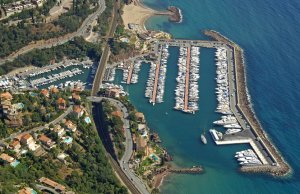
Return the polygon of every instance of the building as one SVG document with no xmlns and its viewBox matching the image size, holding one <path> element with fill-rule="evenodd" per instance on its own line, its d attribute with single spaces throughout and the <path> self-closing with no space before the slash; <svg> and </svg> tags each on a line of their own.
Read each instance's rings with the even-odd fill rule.
<svg viewBox="0 0 300 194">
<path fill-rule="evenodd" d="M 116 116 L 122 118 L 123 118 L 123 113 L 120 111 L 113 111 L 111 114 L 111 115 Z"/>
<path fill-rule="evenodd" d="M 33 138 L 30 134 L 26 133 L 28 134 L 23 135 L 20 140 L 21 144 L 26 146 L 30 149 L 29 150 L 33 151 L 37 150 L 40 146 L 36 144 L 35 140 Z"/>
<path fill-rule="evenodd" d="M 77 130 L 77 126 L 70 120 L 67 120 L 64 124 L 66 125 L 67 129 L 73 132 L 75 132 Z"/>
<path fill-rule="evenodd" d="M 43 177 L 42 176 L 39 180 L 39 182 L 54 189 L 59 192 L 64 192 L 66 189 L 66 187 L 50 179 Z"/>
<path fill-rule="evenodd" d="M 59 98 L 57 101 L 58 108 L 61 110 L 64 110 L 66 107 L 66 102 L 63 98 Z"/>
<path fill-rule="evenodd" d="M 58 92 L 59 94 L 59 90 L 55 87 L 51 87 L 50 89 L 51 93 L 57 94 Z"/>
<path fill-rule="evenodd" d="M 8 148 L 18 153 L 20 151 L 21 145 L 19 140 L 16 139 L 14 140 L 10 143 Z"/>
<path fill-rule="evenodd" d="M 8 92 L 3 92 L 5 93 L 1 93 L 0 96 L 0 100 L 3 101 L 7 100 L 11 101 L 13 98 L 13 96 Z"/>
<path fill-rule="evenodd" d="M 37 192 L 33 190 L 33 189 L 29 187 L 25 187 L 18 191 L 18 194 L 33 194 Z"/>
<path fill-rule="evenodd" d="M 12 157 L 5 153 L 2 153 L 0 156 L 1 161 L 5 164 L 10 164 L 14 162 L 15 160 L 16 159 Z"/>
<path fill-rule="evenodd" d="M 65 129 L 62 127 L 60 127 L 62 126 L 58 124 L 54 126 L 55 127 L 49 130 L 52 130 L 57 133 L 58 137 L 62 137 L 65 133 Z"/>
<path fill-rule="evenodd" d="M 119 98 L 120 96 L 120 94 L 121 90 L 117 88 L 110 88 L 106 90 L 106 93 L 105 91 L 106 96 L 114 98 Z"/>
<path fill-rule="evenodd" d="M 72 112 L 75 116 L 76 118 L 80 118 L 84 113 L 84 112 L 83 108 L 79 105 L 74 105 L 73 108 L 73 112 Z"/>
<path fill-rule="evenodd" d="M 55 147 L 55 142 L 51 141 L 53 140 L 51 139 L 43 134 L 43 135 L 40 136 L 39 139 L 43 145 L 44 145 L 46 149 L 51 149 Z"/>
<path fill-rule="evenodd" d="M 73 101 L 77 101 L 81 100 L 81 99 L 80 95 L 74 92 L 73 94 L 72 92 L 72 99 Z"/>
<path fill-rule="evenodd" d="M 42 89 L 41 92 L 41 94 L 45 96 L 45 97 L 49 97 L 49 91 L 46 89 Z"/>
<path fill-rule="evenodd" d="M 145 118 L 144 114 L 140 112 L 136 112 L 135 115 L 138 121 L 139 122 L 144 123 L 145 122 Z"/>
</svg>

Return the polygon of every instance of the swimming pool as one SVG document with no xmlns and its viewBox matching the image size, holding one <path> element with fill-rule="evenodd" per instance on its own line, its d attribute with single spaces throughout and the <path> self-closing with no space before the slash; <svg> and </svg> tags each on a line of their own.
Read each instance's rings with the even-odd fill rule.
<svg viewBox="0 0 300 194">
<path fill-rule="evenodd" d="M 91 123 L 91 119 L 89 117 L 85 117 L 85 121 L 87 124 Z"/>
<path fill-rule="evenodd" d="M 10 164 L 11 166 L 15 168 L 20 162 L 21 161 L 16 160 Z"/>
<path fill-rule="evenodd" d="M 72 143 L 73 139 L 72 137 L 69 136 L 65 137 L 66 138 L 62 141 L 67 144 L 68 144 Z"/>
<path fill-rule="evenodd" d="M 150 153 L 150 158 L 152 158 L 155 162 L 159 161 L 158 155 L 157 157 L 156 155 L 152 153 L 151 155 Z"/>
</svg>

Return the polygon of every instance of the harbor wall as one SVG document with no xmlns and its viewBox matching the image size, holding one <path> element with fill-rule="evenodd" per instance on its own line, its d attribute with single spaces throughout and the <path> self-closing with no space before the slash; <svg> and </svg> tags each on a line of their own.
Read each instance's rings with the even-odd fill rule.
<svg viewBox="0 0 300 194">
<path fill-rule="evenodd" d="M 273 164 L 269 165 L 263 165 L 260 167 L 257 166 L 253 167 L 243 167 L 241 170 L 245 172 L 265 172 L 281 176 L 288 174 L 291 170 L 290 166 L 286 162 L 280 154 L 278 150 L 274 147 L 266 134 L 262 128 L 255 115 L 250 103 L 248 93 L 246 86 L 246 79 L 244 61 L 244 55 L 243 50 L 237 44 L 215 31 L 209 30 L 204 32 L 204 34 L 211 37 L 216 40 L 220 41 L 226 44 L 233 49 L 234 55 L 234 64 L 236 77 L 237 101 L 237 107 L 249 124 L 253 132 L 260 142 L 268 152 L 274 162 Z"/>
</svg>

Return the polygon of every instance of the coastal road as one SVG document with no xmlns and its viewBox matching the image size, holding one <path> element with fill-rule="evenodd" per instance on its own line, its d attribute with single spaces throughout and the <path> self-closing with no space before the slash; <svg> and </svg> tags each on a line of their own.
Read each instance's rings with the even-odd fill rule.
<svg viewBox="0 0 300 194">
<path fill-rule="evenodd" d="M 94 80 L 91 94 L 92 96 L 96 96 L 98 91 L 99 91 L 101 83 L 103 78 L 106 65 L 109 58 L 110 52 L 110 48 L 108 42 L 107 42 L 109 38 L 113 38 L 115 30 L 116 30 L 118 18 L 117 15 L 119 14 L 118 11 L 120 6 L 120 2 L 118 0 L 116 3 L 115 1 L 113 15 L 106 42 L 105 41 L 104 49 L 102 53 L 101 58 L 99 62 L 97 72 L 96 72 Z"/>
<path fill-rule="evenodd" d="M 58 123 L 62 120 L 72 111 L 73 107 L 74 106 L 69 106 L 71 107 L 68 107 L 66 111 L 57 118 L 45 125 L 38 127 L 32 129 L 24 132 L 17 132 L 12 134 L 8 137 L 0 140 L 0 144 L 6 143 L 5 142 L 6 140 L 13 139 L 20 135 L 23 135 L 28 133 L 40 131 L 52 124 L 54 125 Z"/>
<path fill-rule="evenodd" d="M 0 59 L 0 65 L 2 65 L 7 62 L 13 61 L 15 59 L 20 55 L 24 54 L 34 49 L 40 49 L 49 48 L 63 44 L 71 40 L 76 37 L 82 36 L 85 37 L 89 35 L 89 31 L 88 29 L 94 20 L 95 21 L 102 14 L 106 7 L 105 4 L 105 0 L 99 0 L 98 3 L 99 6 L 97 10 L 86 18 L 82 23 L 78 30 L 75 32 L 59 37 L 46 40 L 41 40 L 34 42 L 33 42 L 17 51 L 6 57 Z"/>
<path fill-rule="evenodd" d="M 124 183 L 131 182 L 129 183 L 133 184 L 138 191 L 143 194 L 149 194 L 149 192 L 146 187 L 142 180 L 129 168 L 129 161 L 133 153 L 133 146 L 132 133 L 131 135 L 129 120 L 127 119 L 128 115 L 128 111 L 126 107 L 119 101 L 111 98 L 101 97 L 88 97 L 89 100 L 93 102 L 100 102 L 104 99 L 108 100 L 109 102 L 123 112 L 123 116 L 122 120 L 124 124 L 125 136 L 126 140 L 125 147 L 125 151 L 123 156 L 118 162 L 118 166 L 121 170 L 122 171 L 121 175 L 118 173 L 119 175 L 122 179 Z M 127 177 L 122 177 L 122 175 L 123 172 L 126 176 Z M 132 188 L 130 186 L 130 184 L 128 188 Z M 125 178 L 127 179 L 123 180 Z"/>
</svg>

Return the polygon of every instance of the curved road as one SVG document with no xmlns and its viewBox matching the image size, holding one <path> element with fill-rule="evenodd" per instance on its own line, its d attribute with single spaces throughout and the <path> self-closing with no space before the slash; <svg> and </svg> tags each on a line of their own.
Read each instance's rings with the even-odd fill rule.
<svg viewBox="0 0 300 194">
<path fill-rule="evenodd" d="M 94 21 L 102 14 L 106 7 L 105 4 L 105 0 L 99 0 L 99 6 L 97 10 L 86 18 L 81 25 L 79 29 L 75 32 L 56 38 L 54 38 L 46 40 L 41 40 L 34 42 L 36 43 L 31 43 L 28 45 L 15 52 L 8 56 L 0 59 L 0 65 L 3 65 L 5 62 L 12 61 L 18 57 L 18 56 L 26 53 L 34 49 L 40 49 L 49 48 L 63 44 L 71 40 L 75 37 L 82 36 L 87 36 L 89 33 L 87 29 L 91 24 Z"/>
<path fill-rule="evenodd" d="M 128 188 L 133 185 L 128 186 L 126 183 L 131 182 L 139 192 L 140 193 L 145 194 L 149 194 L 149 192 L 146 187 L 145 185 L 139 177 L 135 175 L 135 173 L 130 169 L 129 168 L 129 161 L 133 153 L 133 142 L 131 133 L 130 129 L 129 120 L 127 119 L 128 115 L 128 111 L 126 107 L 119 101 L 111 98 L 101 97 L 97 97 L 93 96 L 95 97 L 88 97 L 89 100 L 93 102 L 99 102 L 104 99 L 109 100 L 113 105 L 117 107 L 122 111 L 123 115 L 122 121 L 124 122 L 124 126 L 126 141 L 125 151 L 123 157 L 118 161 L 119 165 L 119 166 L 122 171 L 126 176 L 127 180 L 123 180 L 124 177 L 120 176 Z"/>
</svg>

